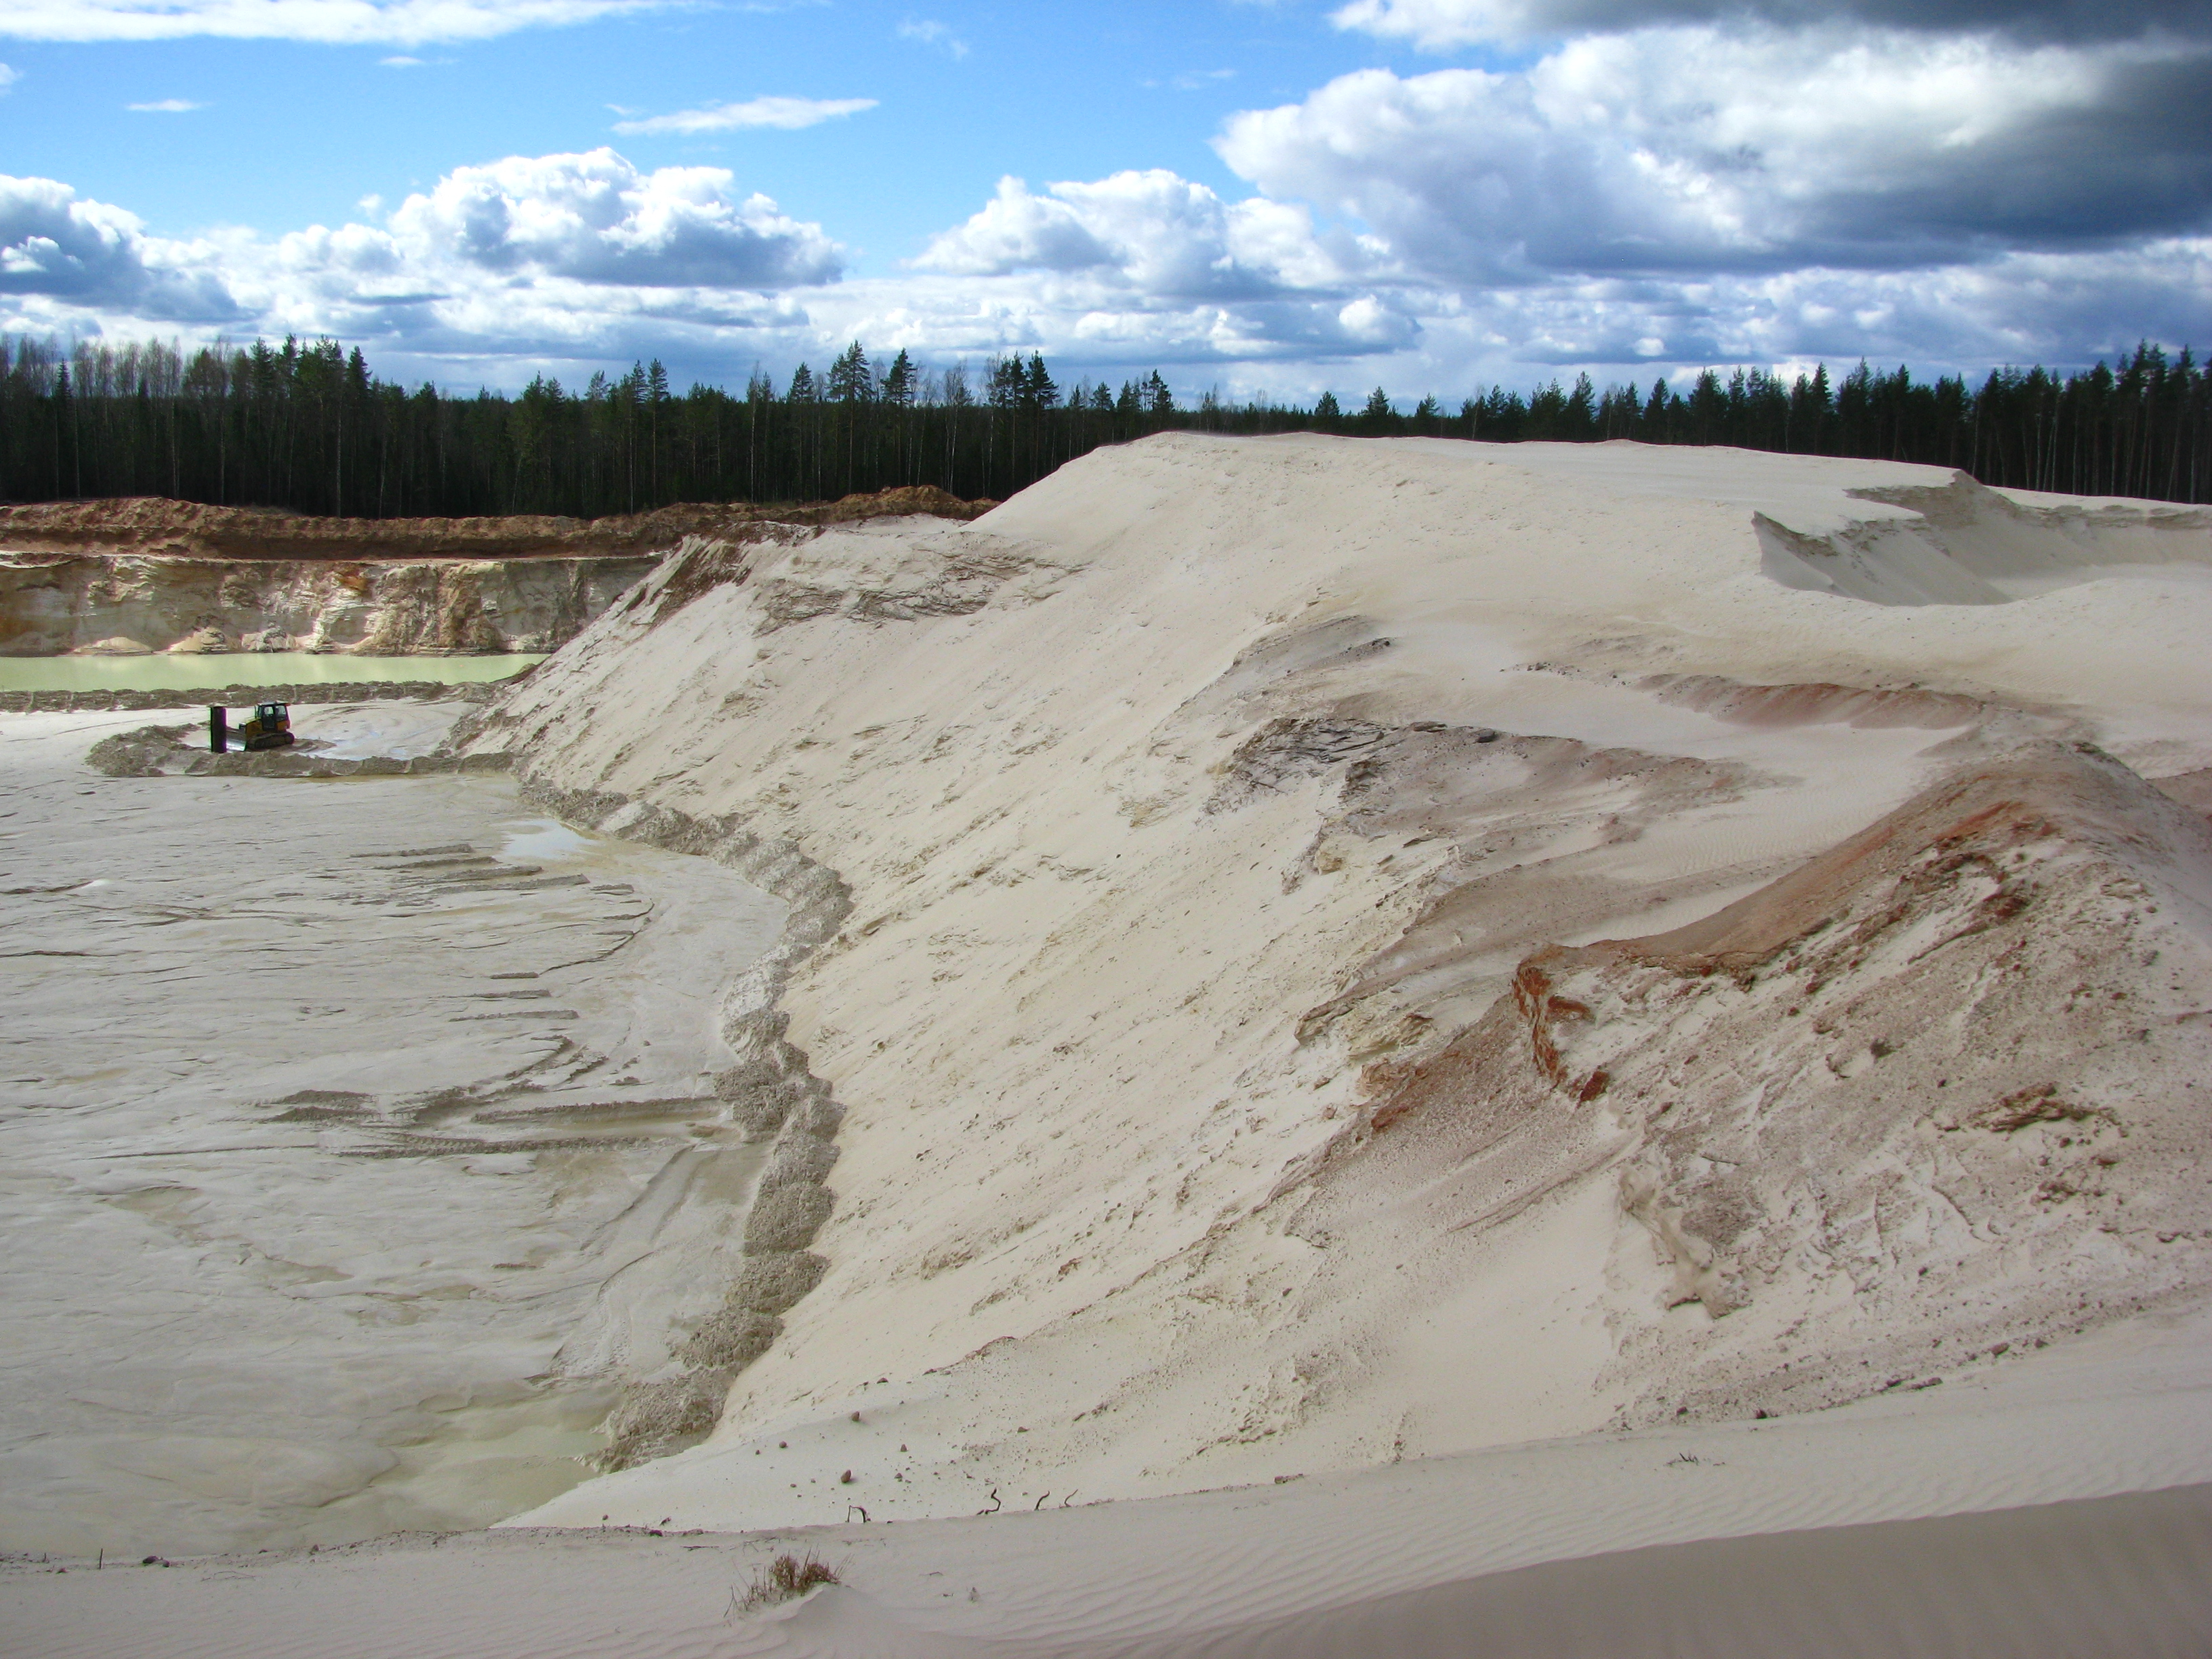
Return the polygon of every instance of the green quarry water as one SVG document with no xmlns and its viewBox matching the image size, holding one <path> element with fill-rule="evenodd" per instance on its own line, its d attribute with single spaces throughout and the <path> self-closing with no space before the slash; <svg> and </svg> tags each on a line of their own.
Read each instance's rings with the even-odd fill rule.
<svg viewBox="0 0 2212 1659">
<path fill-rule="evenodd" d="M 169 655 L 0 657 L 0 691 L 179 690 L 235 685 L 277 685 L 381 681 L 397 682 L 480 683 L 506 678 L 544 659 L 540 654 L 379 656 L 301 653 L 234 653 Z"/>
</svg>

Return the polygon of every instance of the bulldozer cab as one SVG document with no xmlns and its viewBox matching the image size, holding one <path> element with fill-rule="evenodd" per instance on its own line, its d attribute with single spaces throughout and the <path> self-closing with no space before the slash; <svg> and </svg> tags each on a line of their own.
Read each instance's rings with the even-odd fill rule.
<svg viewBox="0 0 2212 1659">
<path fill-rule="evenodd" d="M 253 751 L 290 745 L 295 740 L 289 725 L 288 704 L 281 702 L 266 702 L 256 705 L 254 717 L 240 729 L 245 749 Z"/>
</svg>

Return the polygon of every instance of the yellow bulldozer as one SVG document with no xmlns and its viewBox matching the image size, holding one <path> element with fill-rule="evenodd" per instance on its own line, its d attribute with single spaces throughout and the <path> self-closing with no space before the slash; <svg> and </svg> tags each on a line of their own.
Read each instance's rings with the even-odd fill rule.
<svg viewBox="0 0 2212 1659">
<path fill-rule="evenodd" d="M 266 702 L 256 705 L 252 718 L 236 727 L 228 726 L 227 708 L 210 705 L 210 747 L 212 753 L 224 754 L 233 744 L 247 751 L 259 751 L 287 746 L 295 743 L 290 726 L 288 704 L 282 702 Z"/>
</svg>

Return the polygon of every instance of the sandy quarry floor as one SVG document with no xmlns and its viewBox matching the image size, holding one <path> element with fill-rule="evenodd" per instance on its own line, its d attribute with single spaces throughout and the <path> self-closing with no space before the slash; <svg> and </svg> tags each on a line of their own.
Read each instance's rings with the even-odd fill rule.
<svg viewBox="0 0 2212 1659">
<path fill-rule="evenodd" d="M 0 1548 L 169 1553 L 357 1539 L 398 1528 L 481 1525 L 582 1479 L 607 1397 L 593 1372 L 663 1340 L 686 1274 L 724 1250 L 759 1155 L 728 1141 L 705 1079 L 728 1058 L 715 1031 L 716 994 L 775 934 L 783 907 L 714 864 L 573 831 L 520 806 L 512 781 L 486 775 L 349 781 L 102 779 L 81 763 L 88 743 L 145 715 L 0 717 L 0 980 L 10 1012 L 0 1044 Z M 301 711 L 296 729 L 340 755 L 420 753 L 441 738 L 457 709 L 401 703 Z"/>
</svg>

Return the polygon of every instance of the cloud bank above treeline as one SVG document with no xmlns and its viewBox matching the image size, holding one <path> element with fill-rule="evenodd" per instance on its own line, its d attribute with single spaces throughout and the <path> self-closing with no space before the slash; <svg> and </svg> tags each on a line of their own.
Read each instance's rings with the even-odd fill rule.
<svg viewBox="0 0 2212 1659">
<path fill-rule="evenodd" d="M 1338 27 L 1491 64 L 1348 72 L 1294 101 L 1234 112 L 1213 140 L 1242 196 L 1160 167 L 1061 181 L 1007 177 L 888 274 L 853 276 L 847 244 L 866 240 L 828 201 L 778 204 L 720 166 L 641 167 L 613 149 L 470 162 L 361 221 L 272 235 L 218 229 L 178 236 L 55 179 L 0 178 L 0 326 L 29 331 L 337 336 L 441 380 L 519 386 L 534 374 L 661 358 L 680 376 L 731 381 L 757 362 L 781 372 L 856 337 L 935 362 L 1030 349 L 1100 373 L 1162 364 L 1186 387 L 1298 395 L 1375 381 L 1452 392 L 1553 367 L 1645 375 L 1720 362 L 1784 365 L 1865 357 L 1960 369 L 2039 361 L 2071 367 L 2152 341 L 2212 341 L 2212 27 L 2201 6 L 1871 1 L 1844 8 L 1675 0 L 1358 0 L 1334 14 Z M 830 118 L 884 119 L 888 103 L 765 98 L 625 125 Z M 38 27 L 136 27 L 157 9 L 117 0 L 52 0 Z M 210 4 L 157 9 L 208 21 L 247 15 Z M 367 4 L 355 14 L 419 19 L 422 9 Z"/>
</svg>

